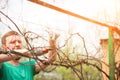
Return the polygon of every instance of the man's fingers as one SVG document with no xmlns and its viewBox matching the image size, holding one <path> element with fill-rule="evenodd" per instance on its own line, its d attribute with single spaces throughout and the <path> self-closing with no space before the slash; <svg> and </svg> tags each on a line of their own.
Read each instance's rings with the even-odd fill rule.
<svg viewBox="0 0 120 80">
<path fill-rule="evenodd" d="M 60 35 L 61 34 L 56 33 L 52 33 L 50 36 L 51 39 L 53 40 L 57 40 Z"/>
<path fill-rule="evenodd" d="M 55 35 L 54 39 L 56 40 L 60 35 L 61 34 L 55 33 Z"/>
</svg>

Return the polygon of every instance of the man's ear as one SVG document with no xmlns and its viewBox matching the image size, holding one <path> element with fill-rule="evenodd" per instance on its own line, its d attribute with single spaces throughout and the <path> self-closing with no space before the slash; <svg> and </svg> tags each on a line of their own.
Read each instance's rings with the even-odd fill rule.
<svg viewBox="0 0 120 80">
<path fill-rule="evenodd" d="M 7 45 L 2 44 L 2 49 L 7 49 L 6 46 Z"/>
</svg>

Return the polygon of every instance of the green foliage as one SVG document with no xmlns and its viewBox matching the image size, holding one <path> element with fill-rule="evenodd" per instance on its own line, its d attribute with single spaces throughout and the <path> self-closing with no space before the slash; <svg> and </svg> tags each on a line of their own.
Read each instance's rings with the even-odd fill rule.
<svg viewBox="0 0 120 80">
<path fill-rule="evenodd" d="M 100 72 L 96 69 L 97 68 L 89 65 L 84 64 L 83 67 L 82 71 L 83 70 L 84 79 L 87 80 L 101 80 L 100 77 L 101 79 L 100 75 L 101 76 Z"/>
<path fill-rule="evenodd" d="M 78 79 L 77 75 L 76 77 L 73 71 L 69 68 L 61 67 L 57 67 L 56 71 L 53 72 L 57 73 L 61 73 L 64 80 L 78 80 Z"/>
<path fill-rule="evenodd" d="M 68 68 L 68 69 L 64 67 L 57 67 L 56 69 L 48 74 L 54 74 L 54 76 L 51 78 L 47 74 L 46 77 L 45 76 L 43 76 L 43 74 L 46 74 L 45 72 L 40 72 L 38 75 L 35 76 L 34 80 L 79 80 L 77 76 L 75 76 L 74 72 L 71 69 Z M 59 78 L 55 77 L 55 76 L 58 76 Z M 56 74 L 56 75 L 55 75 Z M 60 76 L 61 75 L 61 76 Z M 60 77 L 59 76 L 60 76 Z M 60 78 L 61 77 L 61 78 Z"/>
<path fill-rule="evenodd" d="M 79 78 L 71 68 L 59 67 L 58 66 L 55 70 L 47 74 L 53 74 L 55 75 L 51 78 L 47 75 L 46 76 L 46 77 L 42 75 L 47 73 L 44 72 L 41 72 L 37 75 L 36 75 L 34 80 L 82 80 L 80 79 Z M 85 80 L 101 80 L 100 73 L 95 67 L 88 65 L 82 65 L 82 70 L 83 78 L 80 72 L 78 73 L 81 79 L 82 78 Z M 78 66 L 74 68 L 76 68 L 76 69 L 80 70 L 80 66 Z M 62 78 L 58 78 L 54 76 L 59 76 L 60 74 Z"/>
</svg>

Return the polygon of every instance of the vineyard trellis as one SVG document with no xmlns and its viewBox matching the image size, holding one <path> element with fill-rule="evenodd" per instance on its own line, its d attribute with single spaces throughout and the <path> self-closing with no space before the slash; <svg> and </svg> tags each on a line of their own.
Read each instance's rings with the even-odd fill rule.
<svg viewBox="0 0 120 80">
<path fill-rule="evenodd" d="M 63 58 L 62 56 L 58 54 L 58 56 L 59 60 L 57 62 L 50 64 L 52 65 L 59 66 L 63 66 L 67 68 L 71 68 L 76 74 L 80 80 L 82 80 L 80 79 L 84 80 L 84 76 L 82 76 L 83 74 L 80 70 L 74 67 L 75 66 L 81 65 L 81 66 L 83 69 L 82 64 L 90 65 L 94 67 L 99 71 L 103 73 L 109 78 L 111 79 L 109 80 L 114 80 L 114 76 L 114 72 L 116 70 L 112 69 L 113 71 L 111 72 L 109 73 L 113 73 L 113 74 L 108 75 L 97 65 L 93 63 L 90 63 L 90 61 L 95 61 L 100 63 L 101 65 L 101 61 L 96 58 L 90 56 L 89 57 L 88 52 L 84 59 L 72 60 L 69 58 L 69 55 L 66 55 L 63 51 L 59 50 L 63 47 L 65 47 L 69 40 L 75 35 L 76 35 L 82 39 L 84 44 L 84 48 L 86 48 L 86 45 L 84 39 L 79 33 L 74 33 L 76 34 L 71 34 L 69 38 L 66 40 L 65 44 L 61 47 L 59 47 L 57 48 L 58 52 L 59 54 L 59 52 L 63 54 L 64 56 Z M 58 11 L 72 16 L 76 17 L 80 19 L 86 20 L 86 21 L 94 23 L 100 25 L 104 27 L 106 27 L 113 31 L 114 32 L 115 32 L 120 35 L 120 31 L 117 27 L 105 24 L 106 23 L 103 23 L 87 18 L 83 16 L 81 16 L 72 12 L 62 9 L 52 5 L 39 0 L 28 0 L 36 3 L 37 3 L 44 6 Z M 12 19 L 11 19 L 1 11 L 0 12 L 0 13 L 4 15 L 6 17 L 15 25 L 18 30 L 25 38 L 27 43 L 27 44 L 32 48 L 28 49 L 32 51 L 33 48 L 30 43 L 29 40 L 30 37 L 24 35 L 28 32 L 24 33 L 23 33 L 19 30 L 19 26 L 16 25 Z M 113 42 L 112 43 L 111 38 L 114 38 L 112 37 L 114 36 L 110 35 L 109 45 L 112 45 L 108 47 L 110 47 L 110 51 L 111 50 Z M 31 58 L 30 56 L 22 55 L 18 53 L 16 54 L 26 57 Z M 113 62 L 108 65 L 112 65 L 114 68 L 114 62 Z M 12 52 L 8 52 L 11 53 L 17 53 L 13 51 L 10 51 Z M 7 53 L 2 50 L 0 52 L 3 53 L 1 52 L 5 53 Z M 35 59 L 40 59 L 37 57 L 35 57 Z M 38 36 L 40 35 L 35 34 Z M 85 51 L 87 52 L 87 50 Z M 111 54 L 113 54 L 112 52 Z M 115 56 L 111 56 L 113 57 Z M 113 59 L 115 58 L 111 58 Z M 111 69 L 109 70 L 111 71 Z M 34 54 L 33 55 L 34 57 Z"/>
</svg>

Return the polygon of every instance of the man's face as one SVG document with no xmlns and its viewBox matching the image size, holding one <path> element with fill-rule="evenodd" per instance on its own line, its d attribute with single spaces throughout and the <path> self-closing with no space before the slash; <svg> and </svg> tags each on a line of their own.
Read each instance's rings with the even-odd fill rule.
<svg viewBox="0 0 120 80">
<path fill-rule="evenodd" d="M 22 45 L 21 37 L 18 35 L 13 35 L 6 37 L 6 43 L 5 48 L 6 46 L 7 50 L 13 50 L 22 49 L 23 46 Z"/>
</svg>

